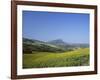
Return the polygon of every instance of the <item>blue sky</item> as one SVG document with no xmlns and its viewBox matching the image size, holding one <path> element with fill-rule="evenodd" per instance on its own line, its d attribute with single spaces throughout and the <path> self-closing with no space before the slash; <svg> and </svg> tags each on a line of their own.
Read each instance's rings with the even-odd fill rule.
<svg viewBox="0 0 100 80">
<path fill-rule="evenodd" d="M 33 39 L 44 41 L 48 41 L 57 39 L 61 39 L 66 42 L 71 43 L 89 43 L 89 14 L 69 13 L 53 12 L 49 12 L 33 11 L 23 11 L 23 25 L 22 23 L 23 27 L 23 37 Z"/>
</svg>

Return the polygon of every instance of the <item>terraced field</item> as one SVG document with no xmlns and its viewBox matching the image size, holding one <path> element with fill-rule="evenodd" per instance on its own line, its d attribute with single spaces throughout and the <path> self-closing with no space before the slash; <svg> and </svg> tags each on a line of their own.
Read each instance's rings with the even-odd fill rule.
<svg viewBox="0 0 100 80">
<path fill-rule="evenodd" d="M 45 68 L 50 67 L 61 67 L 76 66 L 88 66 L 89 64 L 89 48 L 79 48 L 81 49 L 76 49 L 72 51 L 68 51 L 60 53 L 59 51 L 59 53 L 47 52 L 34 52 L 27 54 L 29 53 L 25 54 L 24 52 L 23 57 L 23 68 L 43 68 L 47 67 Z"/>
</svg>

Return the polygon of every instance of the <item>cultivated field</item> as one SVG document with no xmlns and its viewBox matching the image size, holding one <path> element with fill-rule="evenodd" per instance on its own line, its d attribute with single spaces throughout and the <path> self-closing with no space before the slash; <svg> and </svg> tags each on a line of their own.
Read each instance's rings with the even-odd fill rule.
<svg viewBox="0 0 100 80">
<path fill-rule="evenodd" d="M 78 48 L 80 49 L 76 49 L 71 51 L 61 52 L 63 53 L 59 52 L 58 53 L 56 52 L 57 53 L 53 52 L 55 53 L 51 52 L 34 52 L 25 54 L 24 52 L 23 57 L 23 68 L 38 68 L 53 67 L 61 67 L 76 66 L 88 66 L 89 64 L 89 48 Z"/>
</svg>

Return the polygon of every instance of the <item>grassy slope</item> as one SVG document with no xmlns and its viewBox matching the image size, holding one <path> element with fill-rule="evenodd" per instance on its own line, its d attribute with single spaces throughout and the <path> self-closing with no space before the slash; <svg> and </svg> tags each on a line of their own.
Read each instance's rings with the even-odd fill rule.
<svg viewBox="0 0 100 80">
<path fill-rule="evenodd" d="M 60 53 L 56 53 L 44 52 L 40 52 L 32 54 L 24 54 L 23 59 L 23 68 L 36 68 L 51 67 L 57 67 L 72 66 L 80 66 L 89 65 L 89 48 L 85 48 L 83 49 L 79 49 L 72 51 Z"/>
</svg>

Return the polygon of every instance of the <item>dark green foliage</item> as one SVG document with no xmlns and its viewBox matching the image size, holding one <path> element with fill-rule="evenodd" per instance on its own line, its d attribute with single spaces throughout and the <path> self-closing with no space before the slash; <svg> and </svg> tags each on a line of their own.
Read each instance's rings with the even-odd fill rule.
<svg viewBox="0 0 100 80">
<path fill-rule="evenodd" d="M 32 53 L 32 49 L 33 51 L 32 45 L 27 44 L 23 44 L 23 53 Z"/>
<path fill-rule="evenodd" d="M 50 44 L 48 44 L 44 42 L 36 40 L 32 40 L 28 39 L 30 40 L 24 38 L 23 41 L 23 52 L 26 53 L 32 53 L 32 51 L 43 52 L 64 52 L 64 50 L 60 48 Z"/>
<path fill-rule="evenodd" d="M 32 52 L 31 53 L 33 52 L 31 51 L 44 52 L 62 52 L 65 51 L 59 48 L 49 46 L 44 44 L 39 45 L 35 45 L 25 44 L 24 42 L 23 47 L 23 52 L 28 53 Z"/>
</svg>

